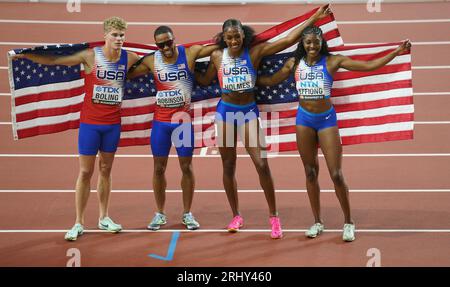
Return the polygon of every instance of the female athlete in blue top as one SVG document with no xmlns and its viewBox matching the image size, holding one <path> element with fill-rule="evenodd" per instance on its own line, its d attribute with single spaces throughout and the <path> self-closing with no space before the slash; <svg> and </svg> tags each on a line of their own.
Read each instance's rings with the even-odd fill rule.
<svg viewBox="0 0 450 287">
<path fill-rule="evenodd" d="M 243 219 L 239 211 L 236 178 L 235 180 L 237 131 L 239 131 L 245 147 L 251 158 L 259 175 L 259 179 L 269 206 L 270 216 L 270 223 L 272 228 L 271 237 L 275 239 L 283 236 L 276 206 L 274 187 L 273 181 L 266 157 L 261 155 L 264 136 L 259 124 L 259 113 L 255 101 L 254 87 L 256 82 L 256 72 L 263 57 L 274 54 L 289 47 L 298 41 L 303 29 L 330 14 L 329 4 L 319 8 L 313 16 L 298 27 L 294 29 L 286 36 L 272 43 L 266 42 L 251 46 L 254 38 L 254 32 L 249 26 L 243 26 L 239 20 L 231 19 L 224 22 L 221 33 L 217 37 L 217 43 L 223 48 L 212 52 L 211 59 L 206 75 L 195 77 L 200 84 L 208 85 L 217 73 L 222 91 L 222 96 L 216 110 L 216 123 L 218 144 L 223 166 L 223 183 L 234 217 L 227 229 L 231 232 L 236 232 L 243 224 Z"/>
<path fill-rule="evenodd" d="M 336 193 L 345 217 L 345 222 L 343 230 L 343 241 L 351 241 L 355 239 L 355 226 L 351 216 L 348 192 L 348 188 L 345 182 L 341 168 L 342 156 L 342 149 L 335 111 L 330 99 L 333 76 L 339 68 L 355 71 L 369 71 L 377 69 L 385 65 L 397 56 L 409 49 L 411 45 L 407 39 L 397 49 L 381 58 L 371 61 L 358 61 L 342 55 L 331 55 L 328 51 L 327 44 L 319 27 L 311 26 L 303 31 L 298 47 L 293 57 L 288 59 L 282 68 L 272 76 L 258 77 L 258 85 L 267 86 L 275 85 L 287 79 L 292 72 L 294 73 L 297 91 L 299 95 L 299 105 L 296 120 L 297 145 L 305 169 L 307 190 L 316 224 L 311 226 L 306 233 L 307 237 L 314 238 L 325 230 L 320 214 L 320 208 L 318 176 L 319 167 L 318 160 L 318 144 L 322 149 Z"/>
</svg>

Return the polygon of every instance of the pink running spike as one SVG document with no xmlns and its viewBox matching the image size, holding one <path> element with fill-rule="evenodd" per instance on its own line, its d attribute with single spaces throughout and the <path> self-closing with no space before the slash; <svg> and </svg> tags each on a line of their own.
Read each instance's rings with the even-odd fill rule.
<svg viewBox="0 0 450 287">
<path fill-rule="evenodd" d="M 283 235 L 281 227 L 281 223 L 279 217 L 277 216 L 272 216 L 274 217 L 270 217 L 270 222 L 272 230 L 271 233 L 271 238 L 276 239 L 278 239 L 282 238 Z"/>
<path fill-rule="evenodd" d="M 243 223 L 243 219 L 240 215 L 236 215 L 238 216 L 235 216 L 227 227 L 227 230 L 230 232 L 236 232 L 242 227 L 244 222 Z"/>
</svg>

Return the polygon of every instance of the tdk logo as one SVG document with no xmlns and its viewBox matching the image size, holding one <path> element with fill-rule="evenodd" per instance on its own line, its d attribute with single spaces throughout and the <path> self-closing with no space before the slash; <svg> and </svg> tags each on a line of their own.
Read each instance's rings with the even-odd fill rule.
<svg viewBox="0 0 450 287">
<path fill-rule="evenodd" d="M 225 76 L 232 75 L 249 74 L 250 74 L 248 67 L 244 66 L 243 67 L 239 67 L 225 68 L 223 70 L 223 75 L 227 75 Z"/>
<path fill-rule="evenodd" d="M 121 71 L 117 71 L 109 70 L 108 71 L 104 70 L 97 70 L 97 77 L 98 79 L 109 80 L 116 80 L 121 81 L 125 79 L 125 72 Z"/>
<path fill-rule="evenodd" d="M 119 88 L 117 87 L 101 86 L 97 86 L 96 88 L 96 92 L 101 93 L 102 93 L 119 94 L 120 92 Z"/>
<path fill-rule="evenodd" d="M 181 91 L 182 90 L 170 90 L 168 91 L 160 91 L 158 92 L 158 96 L 163 97 L 173 97 L 182 96 Z"/>
<path fill-rule="evenodd" d="M 158 73 L 158 78 L 160 82 L 174 81 L 188 79 L 188 77 L 187 72 L 182 70 L 182 71 L 171 72 L 165 73 Z"/>
</svg>

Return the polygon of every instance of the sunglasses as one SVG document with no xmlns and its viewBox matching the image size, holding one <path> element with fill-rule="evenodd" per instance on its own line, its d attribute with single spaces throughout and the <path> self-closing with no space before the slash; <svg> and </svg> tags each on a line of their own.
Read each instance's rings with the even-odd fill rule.
<svg viewBox="0 0 450 287">
<path fill-rule="evenodd" d="M 155 43 L 158 48 L 160 49 L 164 49 L 165 46 L 171 47 L 173 45 L 174 41 L 173 39 L 163 42 L 157 43 Z"/>
</svg>

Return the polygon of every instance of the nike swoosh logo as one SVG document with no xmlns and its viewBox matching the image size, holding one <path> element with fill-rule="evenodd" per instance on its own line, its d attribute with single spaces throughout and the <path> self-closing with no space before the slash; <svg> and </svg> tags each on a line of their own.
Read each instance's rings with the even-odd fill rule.
<svg viewBox="0 0 450 287">
<path fill-rule="evenodd" d="M 330 115 L 325 118 L 328 119 L 332 116 Z"/>
<path fill-rule="evenodd" d="M 100 224 L 100 225 L 107 228 L 108 226 L 109 225 L 105 225 L 101 223 Z"/>
</svg>

